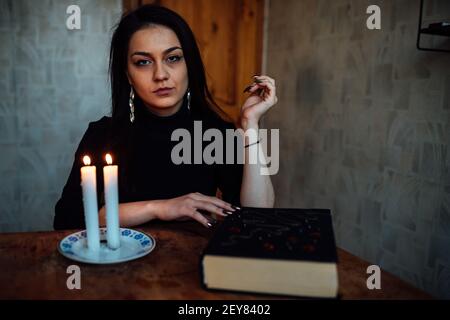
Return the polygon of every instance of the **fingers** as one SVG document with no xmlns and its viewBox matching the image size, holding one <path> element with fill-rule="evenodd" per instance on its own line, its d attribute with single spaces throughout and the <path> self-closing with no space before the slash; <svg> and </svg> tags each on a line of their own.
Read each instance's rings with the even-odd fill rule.
<svg viewBox="0 0 450 320">
<path fill-rule="evenodd" d="M 255 82 L 265 81 L 270 82 L 274 87 L 275 85 L 275 81 L 274 79 L 264 75 L 259 75 L 261 76 L 253 76 L 253 79 L 255 79 Z"/>
<path fill-rule="evenodd" d="M 232 207 L 232 205 L 222 200 L 217 198 L 218 197 L 207 196 L 197 192 L 197 193 L 190 194 L 194 200 L 198 200 L 207 202 L 212 204 L 219 208 L 224 209 L 224 210 L 232 212 L 236 210 Z"/>
<path fill-rule="evenodd" d="M 253 76 L 254 82 L 250 85 L 244 89 L 244 93 L 247 92 L 253 92 L 258 88 L 257 84 L 268 82 L 272 84 L 273 87 L 275 87 L 275 81 L 274 79 L 267 76 L 261 75 L 263 76 L 255 76 L 257 75 Z"/>
<path fill-rule="evenodd" d="M 276 91 L 275 87 L 270 81 L 266 80 L 259 83 L 256 83 L 254 87 L 253 87 L 248 91 L 253 92 L 254 92 L 259 89 L 263 89 L 261 96 L 265 101 L 270 100 L 276 100 Z"/>
<path fill-rule="evenodd" d="M 227 216 L 233 212 L 229 211 L 225 210 L 227 209 L 220 208 L 210 202 L 199 200 L 198 199 L 194 205 L 196 209 L 199 209 L 207 211 L 207 212 L 217 214 L 223 216 Z"/>
<path fill-rule="evenodd" d="M 200 193 L 193 193 L 188 195 L 190 200 L 189 206 L 190 208 L 189 212 L 189 216 L 202 224 L 206 227 L 210 227 L 216 222 L 214 218 L 210 218 L 206 215 L 201 212 L 212 213 L 222 216 L 227 216 L 233 213 L 237 207 L 234 208 L 232 205 L 222 200 L 215 197 L 209 196 L 204 195 Z"/>
<path fill-rule="evenodd" d="M 256 93 L 260 95 L 263 100 L 265 101 L 269 100 L 274 102 L 275 104 L 277 101 L 276 92 L 275 81 L 274 79 L 267 76 L 261 75 L 263 76 L 253 76 L 254 82 L 243 91 L 245 92 Z"/>
<path fill-rule="evenodd" d="M 253 88 L 255 84 L 253 84 L 248 86 L 244 89 L 243 93 L 248 92 Z"/>
<path fill-rule="evenodd" d="M 203 194 L 197 192 L 195 193 L 191 193 L 177 198 L 166 200 L 166 208 L 159 218 L 162 220 L 185 220 L 185 218 L 191 218 L 199 222 L 208 228 L 215 224 L 217 220 L 209 216 L 209 213 L 225 217 L 231 214 L 236 210 L 240 210 L 240 208 L 232 205 L 216 197 L 203 195 Z"/>
<path fill-rule="evenodd" d="M 206 217 L 196 210 L 193 210 L 190 215 L 191 218 L 197 221 L 203 225 L 208 228 L 210 228 L 212 225 Z"/>
</svg>

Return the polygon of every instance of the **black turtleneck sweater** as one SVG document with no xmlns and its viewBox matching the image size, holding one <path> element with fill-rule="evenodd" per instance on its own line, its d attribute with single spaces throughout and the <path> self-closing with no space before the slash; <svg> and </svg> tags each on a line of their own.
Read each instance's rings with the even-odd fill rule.
<svg viewBox="0 0 450 320">
<path fill-rule="evenodd" d="M 192 147 L 191 156 L 191 164 L 174 164 L 171 158 L 172 148 L 180 142 L 171 140 L 172 132 L 178 128 L 184 128 L 190 132 L 192 145 L 194 144 L 194 121 L 202 120 L 202 132 L 210 128 L 216 128 L 222 132 L 224 149 L 223 154 L 224 163 L 226 158 L 225 141 L 225 129 L 234 129 L 233 125 L 222 120 L 212 112 L 208 112 L 200 116 L 193 116 L 184 103 L 178 112 L 168 117 L 159 117 L 141 108 L 137 108 L 135 123 L 129 126 L 130 130 L 120 133 L 122 139 L 117 139 L 117 128 L 113 128 L 112 118 L 104 117 L 97 121 L 90 124 L 79 145 L 75 154 L 75 159 L 68 179 L 61 196 L 55 207 L 54 229 L 72 229 L 85 228 L 82 197 L 80 169 L 82 165 L 82 159 L 84 155 L 90 155 L 93 165 L 97 166 L 97 190 L 99 209 L 104 205 L 103 176 L 104 157 L 107 152 L 112 153 L 114 161 L 119 167 L 119 203 L 160 199 L 168 199 L 194 192 L 215 196 L 219 188 L 224 200 L 236 205 L 240 205 L 240 194 L 243 166 L 238 164 L 216 164 L 207 165 L 202 159 L 202 164 L 194 164 L 194 151 Z M 121 147 L 112 147 L 116 141 L 110 140 L 122 140 Z M 203 142 L 203 150 L 207 145 L 211 142 Z M 132 135 L 127 137 L 123 135 Z"/>
</svg>

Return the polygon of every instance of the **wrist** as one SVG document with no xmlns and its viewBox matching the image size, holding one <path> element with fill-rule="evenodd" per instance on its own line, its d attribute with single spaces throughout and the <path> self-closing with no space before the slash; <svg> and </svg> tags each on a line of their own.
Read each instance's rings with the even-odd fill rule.
<svg viewBox="0 0 450 320">
<path fill-rule="evenodd" d="M 258 140 L 251 142 L 248 143 L 244 145 L 244 148 L 248 148 L 254 145 L 256 145 L 260 143 L 261 141 L 261 139 L 258 139 Z"/>
<path fill-rule="evenodd" d="M 256 122 L 251 122 L 253 123 L 248 123 L 244 125 L 241 126 L 241 127 L 244 131 L 251 130 L 256 130 L 256 132 L 259 128 L 259 124 Z"/>
<path fill-rule="evenodd" d="M 149 220 L 157 219 L 161 219 L 161 215 L 163 215 L 163 211 L 164 207 L 163 204 L 164 204 L 162 200 L 151 200 L 146 202 L 146 211 L 148 215 Z"/>
<path fill-rule="evenodd" d="M 246 127 L 248 128 L 242 130 L 244 130 L 244 146 L 246 146 L 250 144 L 253 144 L 259 141 L 260 137 L 259 136 L 259 127 L 257 126 Z"/>
<path fill-rule="evenodd" d="M 253 129 L 257 130 L 259 127 L 259 121 L 255 120 L 251 120 L 243 118 L 242 120 L 241 118 L 240 125 L 241 129 L 245 130 L 244 131 L 249 129 Z"/>
</svg>

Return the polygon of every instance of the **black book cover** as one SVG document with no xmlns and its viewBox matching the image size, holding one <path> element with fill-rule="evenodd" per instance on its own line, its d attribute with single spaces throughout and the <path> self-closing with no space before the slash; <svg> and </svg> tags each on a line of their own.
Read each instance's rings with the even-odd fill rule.
<svg viewBox="0 0 450 320">
<path fill-rule="evenodd" d="M 244 207 L 226 218 L 219 226 L 204 251 L 201 258 L 207 255 L 253 258 L 276 259 L 337 263 L 337 254 L 330 210 L 326 209 L 295 209 L 257 208 Z"/>
</svg>

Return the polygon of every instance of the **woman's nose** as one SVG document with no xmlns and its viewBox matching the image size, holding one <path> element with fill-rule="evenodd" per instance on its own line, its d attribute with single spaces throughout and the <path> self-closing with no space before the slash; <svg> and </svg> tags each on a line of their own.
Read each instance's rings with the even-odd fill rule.
<svg viewBox="0 0 450 320">
<path fill-rule="evenodd" d="M 157 63 L 155 69 L 154 76 L 154 80 L 165 80 L 169 78 L 169 74 L 162 63 Z"/>
</svg>

